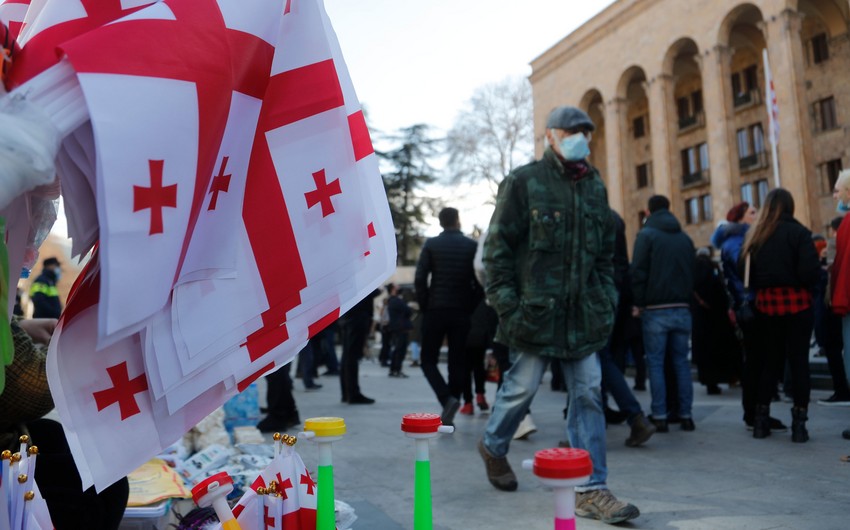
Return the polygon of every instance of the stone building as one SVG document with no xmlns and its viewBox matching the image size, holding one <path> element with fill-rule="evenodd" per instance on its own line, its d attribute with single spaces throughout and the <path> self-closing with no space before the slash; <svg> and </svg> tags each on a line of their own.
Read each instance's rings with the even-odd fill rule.
<svg viewBox="0 0 850 530">
<path fill-rule="evenodd" d="M 850 163 L 850 0 L 618 0 L 532 62 L 536 152 L 539 156 L 544 148 L 544 118 L 555 105 L 575 104 L 587 111 L 599 127 L 591 142 L 592 160 L 606 179 L 611 205 L 622 214 L 627 224 L 629 241 L 633 241 L 640 226 L 647 198 L 656 193 L 670 197 L 676 215 L 699 246 L 707 243 L 714 228 L 732 205 L 743 199 L 758 206 L 774 183 L 769 135 L 769 105 L 765 104 L 764 48 L 768 53 L 778 107 L 780 184 L 795 196 L 797 219 L 820 233 L 835 215 L 831 192 L 837 173 Z"/>
</svg>

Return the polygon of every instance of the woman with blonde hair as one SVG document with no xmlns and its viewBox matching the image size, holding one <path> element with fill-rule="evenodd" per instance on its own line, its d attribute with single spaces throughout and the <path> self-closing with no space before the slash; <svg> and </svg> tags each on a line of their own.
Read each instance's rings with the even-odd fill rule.
<svg viewBox="0 0 850 530">
<path fill-rule="evenodd" d="M 752 327 L 753 338 L 751 352 L 757 376 L 756 406 L 753 438 L 764 438 L 770 435 L 769 411 L 778 378 L 787 357 L 790 367 L 794 401 L 792 411 L 792 441 L 800 443 L 808 441 L 806 425 L 810 391 L 809 366 L 809 343 L 813 329 L 812 291 L 819 278 L 819 261 L 810 231 L 794 219 L 794 199 L 786 189 L 778 188 L 768 193 L 757 221 L 747 234 L 739 266 L 741 277 L 755 295 L 755 317 Z"/>
</svg>

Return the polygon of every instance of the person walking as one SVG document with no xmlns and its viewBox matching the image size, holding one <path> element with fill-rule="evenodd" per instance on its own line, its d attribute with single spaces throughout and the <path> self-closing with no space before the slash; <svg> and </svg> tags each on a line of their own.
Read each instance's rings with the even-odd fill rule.
<svg viewBox="0 0 850 530">
<path fill-rule="evenodd" d="M 595 127 L 588 115 L 577 107 L 561 106 L 550 112 L 546 124 L 547 149 L 541 159 L 516 169 L 502 181 L 484 249 L 484 264 L 487 276 L 487 298 L 500 317 L 496 340 L 509 346 L 513 362 L 498 390 L 487 426 L 478 447 L 490 482 L 497 490 L 516 491 L 518 482 L 506 458 L 513 436 L 540 385 L 542 375 L 552 359 L 560 359 L 569 398 L 567 433 L 571 447 L 588 450 L 594 467 L 588 482 L 576 488 L 576 515 L 614 524 L 639 517 L 638 508 L 618 500 L 608 489 L 605 438 L 605 421 L 601 397 L 601 367 L 596 352 L 605 345 L 612 330 L 617 297 L 613 274 L 614 229 L 604 185 L 597 170 L 588 163 L 590 137 Z"/>
<path fill-rule="evenodd" d="M 741 277 L 755 293 L 755 316 L 752 326 L 751 352 L 758 377 L 753 437 L 761 439 L 770 435 L 769 412 L 777 381 L 787 357 L 790 365 L 793 394 L 792 421 L 792 441 L 802 443 L 809 439 L 806 423 L 810 396 L 809 347 L 813 329 L 812 291 L 819 279 L 820 265 L 810 231 L 794 219 L 794 199 L 786 189 L 778 188 L 768 193 L 758 220 L 748 233 L 744 244 L 739 271 Z"/>
<path fill-rule="evenodd" d="M 359 384 L 359 363 L 363 356 L 366 343 L 372 324 L 374 309 L 374 300 L 381 292 L 376 289 L 365 297 L 342 316 L 339 320 L 343 346 L 340 364 L 340 371 L 341 401 L 350 404 L 373 404 L 375 400 L 365 396 L 361 392 Z"/>
<path fill-rule="evenodd" d="M 692 416 L 693 386 L 688 344 L 692 328 L 690 302 L 693 297 L 695 249 L 690 237 L 682 231 L 681 226 L 669 209 L 670 203 L 666 196 L 654 195 L 648 201 L 649 216 L 643 228 L 638 234 L 634 247 L 632 267 L 632 285 L 635 303 L 640 309 L 647 366 L 650 381 L 652 421 L 661 433 L 669 431 L 665 369 L 665 358 L 669 356 L 674 372 L 678 401 L 678 415 L 683 431 L 693 431 L 695 426 Z"/>
<path fill-rule="evenodd" d="M 833 195 L 837 202 L 837 211 L 844 216 L 836 234 L 835 255 L 830 274 L 831 284 L 830 292 L 832 311 L 842 317 L 843 358 L 846 379 L 850 382 L 850 327 L 850 276 L 850 233 L 850 222 L 847 214 L 850 210 L 850 170 L 841 171 L 836 181 Z M 850 427 L 841 434 L 846 439 L 850 439 Z"/>
<path fill-rule="evenodd" d="M 483 295 L 483 291 L 475 278 L 473 263 L 477 245 L 475 241 L 462 234 L 458 209 L 448 207 L 441 210 L 438 216 L 443 232 L 437 236 L 426 240 L 417 262 L 414 285 L 419 306 L 423 313 L 421 364 L 422 371 L 443 408 L 441 417 L 444 424 L 451 425 L 460 405 L 459 399 L 463 390 L 467 369 L 465 357 L 465 345 L 470 326 L 470 315 Z M 448 341 L 448 385 L 438 367 L 439 353 L 444 340 Z"/>
<path fill-rule="evenodd" d="M 408 377 L 402 370 L 402 365 L 407 352 L 409 334 L 412 327 L 412 310 L 407 303 L 400 295 L 398 286 L 390 283 L 387 287 L 389 297 L 387 301 L 388 318 L 387 331 L 390 335 L 392 347 L 390 357 L 389 376 L 404 378 Z"/>
</svg>

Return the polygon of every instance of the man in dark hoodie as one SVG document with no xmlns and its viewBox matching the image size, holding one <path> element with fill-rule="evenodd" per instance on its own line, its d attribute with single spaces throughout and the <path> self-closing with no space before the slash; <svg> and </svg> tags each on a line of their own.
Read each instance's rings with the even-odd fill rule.
<svg viewBox="0 0 850 530">
<path fill-rule="evenodd" d="M 641 311 L 645 351 L 652 396 L 651 404 L 652 420 L 659 432 L 667 432 L 667 402 L 664 368 L 665 356 L 669 355 L 673 363 L 678 388 L 679 408 L 682 430 L 693 431 L 695 427 L 692 417 L 693 386 L 688 355 L 688 341 L 691 334 L 692 324 L 689 306 L 694 288 L 695 249 L 691 239 L 682 230 L 679 222 L 669 210 L 670 202 L 665 196 L 655 195 L 648 200 L 649 216 L 635 243 L 632 267 L 632 285 L 635 304 Z"/>
<path fill-rule="evenodd" d="M 49 257 L 43 261 L 43 268 L 42 272 L 34 281 L 30 290 L 30 296 L 34 306 L 34 311 L 33 318 L 51 318 L 58 319 L 62 311 L 62 306 L 57 288 L 57 285 L 61 275 L 61 264 L 57 258 L 53 257 Z"/>
</svg>

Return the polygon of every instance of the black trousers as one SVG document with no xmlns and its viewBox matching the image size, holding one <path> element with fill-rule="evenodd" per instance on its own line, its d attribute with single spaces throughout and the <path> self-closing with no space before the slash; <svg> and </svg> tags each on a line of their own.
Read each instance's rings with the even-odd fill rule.
<svg viewBox="0 0 850 530">
<path fill-rule="evenodd" d="M 42 419 L 26 424 L 33 444 L 39 448 L 35 477 L 43 496 L 47 503 L 51 518 L 56 530 L 116 530 L 121 522 L 129 494 L 128 479 L 123 478 L 98 494 L 93 487 L 83 491 L 80 477 L 74 462 L 61 425 L 55 421 Z"/>
<path fill-rule="evenodd" d="M 769 316 L 757 312 L 753 325 L 753 337 L 750 354 L 753 355 L 753 367 L 757 381 L 756 404 L 769 406 L 776 389 L 776 383 L 783 369 L 787 357 L 790 366 L 794 406 L 808 408 L 810 393 L 809 346 L 814 323 L 812 310 L 808 309 L 797 314 L 781 316 Z"/>
<path fill-rule="evenodd" d="M 361 395 L 359 384 L 359 361 L 363 356 L 367 338 L 371 324 L 371 315 L 348 315 L 340 321 L 343 348 L 340 363 L 340 380 L 342 400 L 346 402 L 350 399 Z"/>
<path fill-rule="evenodd" d="M 464 388 L 464 382 L 468 377 L 468 370 L 465 355 L 465 346 L 470 327 L 470 313 L 460 309 L 430 309 L 424 313 L 422 328 L 421 368 L 427 380 L 439 401 L 443 406 L 449 397 L 460 398 Z M 445 338 L 448 343 L 448 385 L 438 369 L 439 352 Z"/>
<path fill-rule="evenodd" d="M 403 362 L 407 354 L 409 331 L 392 331 L 390 336 L 392 345 L 390 359 L 390 372 L 401 372 Z"/>
<path fill-rule="evenodd" d="M 293 383 L 290 372 L 292 363 L 287 363 L 286 365 L 273 373 L 266 376 L 267 386 L 267 415 L 282 422 L 299 419 L 297 408 L 292 392 L 293 388 Z"/>
</svg>

